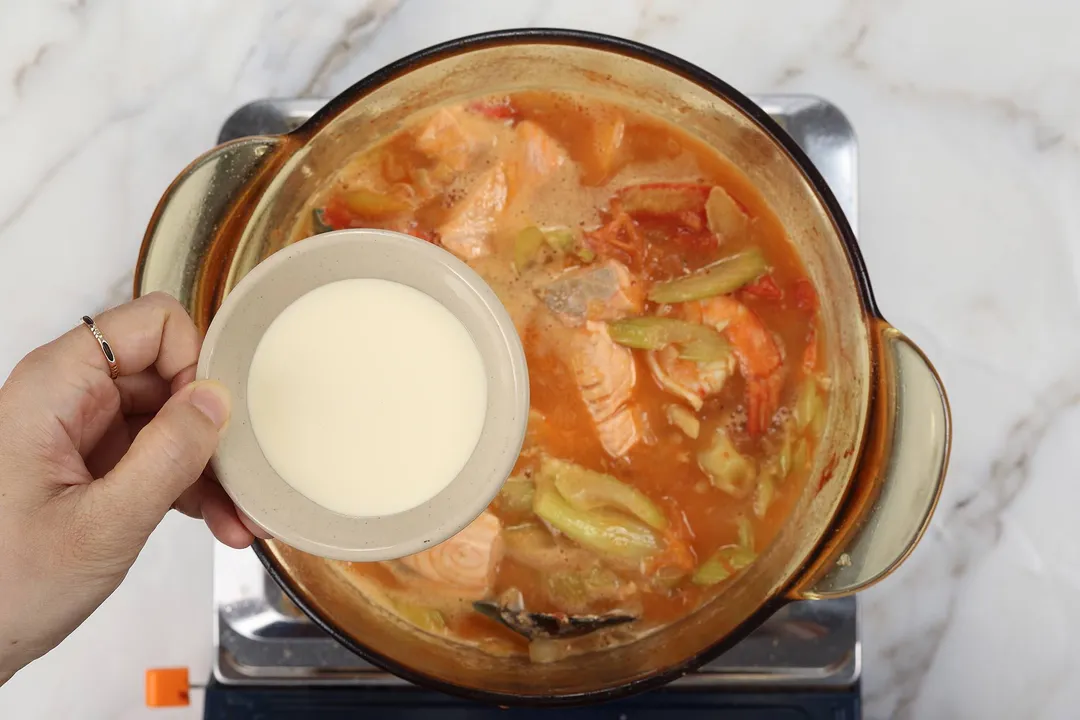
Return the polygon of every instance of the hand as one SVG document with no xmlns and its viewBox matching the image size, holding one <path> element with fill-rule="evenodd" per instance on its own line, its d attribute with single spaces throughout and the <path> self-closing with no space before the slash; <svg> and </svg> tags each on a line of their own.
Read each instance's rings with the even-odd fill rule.
<svg viewBox="0 0 1080 720">
<path fill-rule="evenodd" d="M 82 325 L 28 355 L 16 366 L 0 393 L 0 684 L 30 661 L 52 649 L 94 611 L 119 585 L 149 536 L 171 506 L 205 522 L 218 540 L 237 549 L 252 543 L 252 532 L 217 482 L 203 473 L 231 412 L 227 391 L 215 382 L 192 382 L 201 342 L 198 331 L 177 300 L 163 294 L 152 294 L 102 314 L 95 322 L 114 349 L 121 376 L 112 381 L 104 354 L 91 333 Z"/>
</svg>

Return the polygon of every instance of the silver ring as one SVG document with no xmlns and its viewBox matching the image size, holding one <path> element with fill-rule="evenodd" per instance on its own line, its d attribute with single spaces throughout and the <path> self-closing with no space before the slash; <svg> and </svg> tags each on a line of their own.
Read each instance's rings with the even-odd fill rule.
<svg viewBox="0 0 1080 720">
<path fill-rule="evenodd" d="M 97 341 L 108 363 L 110 378 L 115 380 L 120 374 L 119 367 L 112 347 L 98 328 L 93 318 L 89 316 L 82 316 L 81 321 L 93 335 Z"/>
</svg>

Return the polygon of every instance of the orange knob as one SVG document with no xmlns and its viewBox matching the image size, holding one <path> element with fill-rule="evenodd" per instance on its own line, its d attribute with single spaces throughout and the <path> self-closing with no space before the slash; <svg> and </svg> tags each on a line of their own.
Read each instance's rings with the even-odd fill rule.
<svg viewBox="0 0 1080 720">
<path fill-rule="evenodd" d="M 169 707 L 186 706 L 190 704 L 189 692 L 190 688 L 188 668 L 155 668 L 147 670 L 145 678 L 145 702 L 148 707 Z"/>
</svg>

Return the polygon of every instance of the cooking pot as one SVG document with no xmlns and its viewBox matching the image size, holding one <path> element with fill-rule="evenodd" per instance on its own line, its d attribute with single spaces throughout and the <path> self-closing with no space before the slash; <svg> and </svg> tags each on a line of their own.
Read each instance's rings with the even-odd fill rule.
<svg viewBox="0 0 1080 720">
<path fill-rule="evenodd" d="M 821 297 L 821 319 L 833 381 L 828 416 L 811 475 L 782 531 L 754 564 L 715 599 L 687 617 L 627 646 L 535 666 L 524 658 L 495 657 L 405 627 L 360 596 L 340 563 L 311 556 L 275 541 L 259 542 L 254 550 L 289 597 L 335 639 L 364 658 L 418 684 L 500 704 L 558 704 L 607 699 L 661 685 L 722 653 L 788 601 L 846 596 L 886 578 L 912 551 L 928 524 L 941 489 L 950 447 L 950 414 L 942 384 L 926 356 L 878 312 L 854 234 L 825 181 L 789 136 L 754 103 L 719 79 L 676 57 L 627 40 L 574 31 L 516 30 L 471 36 L 421 51 L 370 75 L 339 95 L 300 128 L 285 135 L 247 138 L 222 145 L 195 160 L 169 187 L 150 221 L 136 270 L 135 295 L 161 289 L 179 298 L 204 332 L 223 298 L 245 273 L 285 243 L 305 205 L 352 154 L 397 130 L 418 110 L 475 96 L 539 88 L 587 94 L 663 117 L 708 143 L 745 172 L 782 221 Z"/>
</svg>

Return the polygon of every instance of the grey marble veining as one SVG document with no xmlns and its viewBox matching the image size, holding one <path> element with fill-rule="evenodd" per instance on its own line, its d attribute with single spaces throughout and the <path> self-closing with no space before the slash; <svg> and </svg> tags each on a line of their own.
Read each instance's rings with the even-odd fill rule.
<svg viewBox="0 0 1080 720">
<path fill-rule="evenodd" d="M 211 144 L 222 121 L 235 107 L 258 97 L 332 94 L 387 62 L 426 45 L 470 32 L 522 25 L 586 28 L 631 37 L 683 56 L 749 92 L 809 92 L 827 97 L 846 111 L 861 136 L 860 241 L 882 310 L 934 358 L 954 404 L 955 441 L 949 480 L 932 528 L 904 568 L 862 597 L 866 711 L 873 718 L 1072 718 L 1080 701 L 1080 623 L 1072 610 L 1080 579 L 1079 482 L 1080 386 L 1080 63 L 1080 6 L 1060 0 L 832 0 L 700 1 L 682 0 L 478 0 L 450 3 L 439 0 L 203 0 L 164 4 L 119 0 L 7 0 L 0 8 L 0 284 L 5 305 L 0 371 L 6 372 L 24 352 L 73 325 L 79 315 L 122 299 L 145 225 L 162 190 L 183 166 Z M 153 538 L 120 592 L 52 655 L 0 689 L 0 716 L 141 718 L 141 671 L 145 666 L 179 664 L 203 675 L 209 665 L 209 542 L 196 523 L 170 517 Z"/>
</svg>

